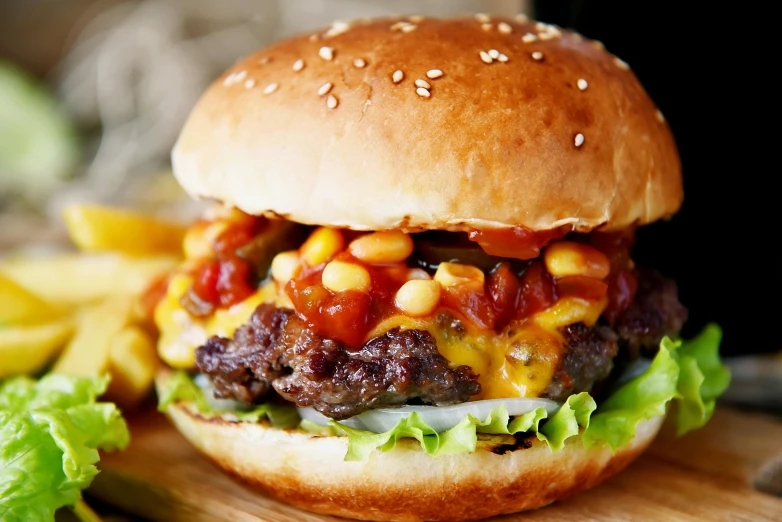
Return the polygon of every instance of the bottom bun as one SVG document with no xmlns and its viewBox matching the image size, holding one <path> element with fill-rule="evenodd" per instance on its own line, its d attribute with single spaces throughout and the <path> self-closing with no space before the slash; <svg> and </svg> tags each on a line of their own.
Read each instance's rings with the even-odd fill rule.
<svg viewBox="0 0 782 522">
<path fill-rule="evenodd" d="M 554 453 L 535 437 L 480 436 L 476 452 L 433 457 L 423 452 L 416 440 L 403 439 L 389 452 L 374 451 L 364 462 L 344 462 L 347 445 L 347 437 L 320 436 L 301 431 L 275 429 L 264 423 L 233 422 L 217 418 L 203 418 L 190 405 L 179 403 L 168 408 L 167 413 L 179 431 L 202 453 L 232 474 L 285 502 L 313 512 L 365 520 L 430 521 L 472 520 L 538 508 L 593 487 L 623 469 L 645 450 L 661 427 L 663 416 L 640 423 L 636 435 L 630 443 L 613 455 L 608 447 L 585 449 L 578 437 L 570 438 L 562 451 Z"/>
</svg>

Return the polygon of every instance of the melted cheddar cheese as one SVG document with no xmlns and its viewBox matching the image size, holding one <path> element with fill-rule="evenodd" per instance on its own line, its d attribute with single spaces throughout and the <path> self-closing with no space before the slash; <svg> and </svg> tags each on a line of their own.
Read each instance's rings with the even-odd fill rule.
<svg viewBox="0 0 782 522">
<path fill-rule="evenodd" d="M 440 326 L 435 318 L 413 318 L 403 315 L 397 315 L 383 321 L 371 332 L 369 337 L 376 337 L 393 328 L 408 329 L 425 329 L 435 337 L 439 352 L 454 365 L 468 365 L 479 377 L 482 392 L 474 399 L 486 399 L 520 397 L 538 397 L 544 392 L 559 367 L 563 352 L 563 338 L 557 329 L 580 321 L 590 326 L 596 322 L 606 305 L 605 301 L 591 301 L 575 298 L 560 299 L 554 306 L 521 321 L 514 321 L 500 333 L 477 329 L 468 321 L 462 321 L 462 330 Z"/>
<path fill-rule="evenodd" d="M 195 367 L 195 350 L 210 337 L 216 335 L 224 337 L 231 337 L 236 329 L 247 322 L 258 305 L 267 302 L 274 302 L 277 306 L 293 308 L 290 301 L 284 294 L 278 294 L 276 286 L 272 283 L 266 284 L 244 301 L 226 309 L 218 309 L 210 316 L 202 319 L 193 317 L 181 306 L 180 300 L 192 284 L 192 276 L 180 274 L 172 278 L 165 296 L 156 307 L 154 318 L 160 333 L 159 354 L 164 361 L 172 367 L 182 369 L 191 369 Z"/>
</svg>

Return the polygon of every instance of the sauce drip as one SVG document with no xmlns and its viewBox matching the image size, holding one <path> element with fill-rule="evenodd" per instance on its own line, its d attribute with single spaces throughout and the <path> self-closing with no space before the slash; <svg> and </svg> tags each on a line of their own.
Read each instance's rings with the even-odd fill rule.
<svg viewBox="0 0 782 522">
<path fill-rule="evenodd" d="M 536 258 L 540 253 L 542 248 L 551 241 L 562 238 L 571 231 L 570 227 L 564 226 L 544 231 L 535 231 L 523 226 L 512 227 L 514 228 L 475 230 L 468 233 L 468 238 L 472 241 L 478 243 L 487 254 L 500 257 L 521 259 L 525 260 Z"/>
<path fill-rule="evenodd" d="M 241 302 L 255 292 L 258 282 L 252 264 L 237 254 L 237 250 L 248 243 L 268 226 L 268 220 L 261 217 L 255 217 L 240 213 L 234 213 L 227 227 L 212 241 L 212 257 L 200 260 L 193 271 L 194 284 L 182 299 L 182 305 L 193 315 L 197 317 L 209 316 L 216 308 L 226 308 Z"/>
</svg>

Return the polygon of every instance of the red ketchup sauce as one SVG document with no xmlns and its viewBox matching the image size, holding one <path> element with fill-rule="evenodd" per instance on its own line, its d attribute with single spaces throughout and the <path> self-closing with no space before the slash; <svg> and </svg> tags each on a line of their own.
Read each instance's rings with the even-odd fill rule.
<svg viewBox="0 0 782 522">
<path fill-rule="evenodd" d="M 267 219 L 242 214 L 238 214 L 212 244 L 214 257 L 199 262 L 193 271 L 194 282 L 190 290 L 183 298 L 183 305 L 194 316 L 205 316 L 211 314 L 215 308 L 227 308 L 242 301 L 254 293 L 258 286 L 252 265 L 247 261 L 236 254 L 237 249 L 249 243 L 257 234 L 261 233 L 267 224 Z"/>
<path fill-rule="evenodd" d="M 560 239 L 572 230 L 568 227 L 564 226 L 549 230 L 536 232 L 526 227 L 518 226 L 513 228 L 501 229 L 475 230 L 468 233 L 468 238 L 472 241 L 478 243 L 487 254 L 502 257 L 526 260 L 538 257 L 543 247 L 553 240 Z"/>
<path fill-rule="evenodd" d="M 630 257 L 630 253 L 635 240 L 635 227 L 621 231 L 606 233 L 594 232 L 589 235 L 589 241 L 592 246 L 601 251 L 608 257 L 611 263 L 611 270 L 605 281 L 607 288 L 608 303 L 603 315 L 612 326 L 620 313 L 624 310 L 634 301 L 638 286 L 633 263 Z"/>
<path fill-rule="evenodd" d="M 321 281 L 322 272 L 327 262 L 311 268 L 305 268 L 299 276 L 285 285 L 284 290 L 293 303 L 297 312 L 305 321 L 308 327 L 312 328 L 323 337 L 339 340 L 351 347 L 359 347 L 363 345 L 367 333 L 380 322 L 397 311 L 394 302 L 396 291 L 404 284 L 409 269 L 405 264 L 375 265 L 363 264 L 346 252 L 342 252 L 332 259 L 361 265 L 368 270 L 371 278 L 371 287 L 368 293 L 351 290 L 335 293 L 324 287 Z"/>
</svg>

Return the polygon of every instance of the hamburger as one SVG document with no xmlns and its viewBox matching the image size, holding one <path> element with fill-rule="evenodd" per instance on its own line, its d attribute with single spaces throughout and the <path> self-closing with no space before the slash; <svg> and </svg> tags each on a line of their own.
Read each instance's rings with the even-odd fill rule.
<svg viewBox="0 0 782 522">
<path fill-rule="evenodd" d="M 186 234 L 185 261 L 169 278 L 155 311 L 162 367 L 157 377 L 161 409 L 198 450 L 230 473 L 281 500 L 314 512 L 371 520 L 467 520 L 537 508 L 593 487 L 625 467 L 651 443 L 672 403 L 680 433 L 705 424 L 730 377 L 718 359 L 719 328 L 712 325 L 690 342 L 677 338 L 687 316 L 675 283 L 650 267 L 636 266 L 631 256 L 637 228 L 675 214 L 683 200 L 680 160 L 668 124 L 627 65 L 596 42 L 553 25 L 481 15 L 445 20 L 417 17 L 338 22 L 321 31 L 284 40 L 238 61 L 205 92 L 185 124 L 172 155 L 173 173 L 187 193 L 215 204 Z"/>
</svg>

